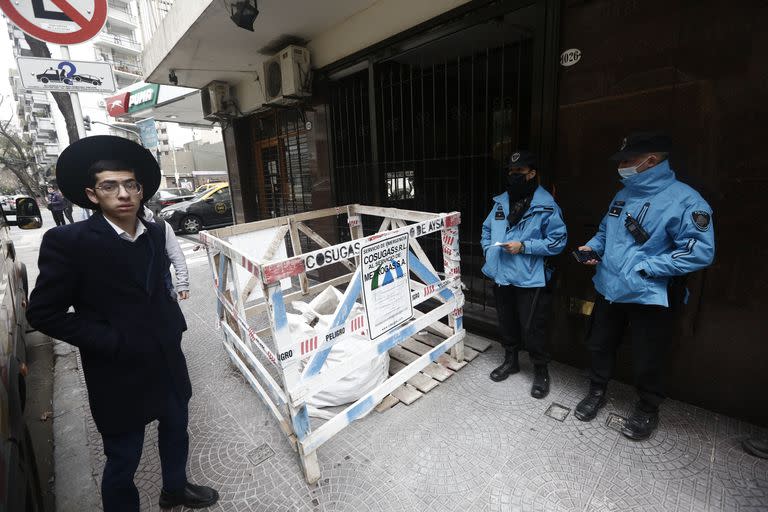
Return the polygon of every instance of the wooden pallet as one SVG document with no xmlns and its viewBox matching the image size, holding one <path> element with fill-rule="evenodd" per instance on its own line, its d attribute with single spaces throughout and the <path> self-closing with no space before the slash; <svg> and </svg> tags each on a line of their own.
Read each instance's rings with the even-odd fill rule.
<svg viewBox="0 0 768 512">
<path fill-rule="evenodd" d="M 440 356 L 437 361 L 432 363 L 382 400 L 375 410 L 381 412 L 389 409 L 401 402 L 406 405 L 411 404 L 449 378 L 490 347 L 490 341 L 467 335 L 464 341 L 465 345 L 464 349 L 465 361 L 459 362 L 446 353 Z M 422 332 L 413 336 L 389 351 L 390 359 L 389 374 L 394 375 L 406 366 L 442 342 L 445 338 L 433 330 Z"/>
</svg>

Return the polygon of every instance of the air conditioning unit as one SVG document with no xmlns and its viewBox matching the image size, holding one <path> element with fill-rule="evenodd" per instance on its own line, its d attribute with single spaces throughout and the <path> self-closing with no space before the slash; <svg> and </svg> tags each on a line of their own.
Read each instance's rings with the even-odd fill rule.
<svg viewBox="0 0 768 512">
<path fill-rule="evenodd" d="M 200 90 L 203 114 L 205 119 L 211 121 L 217 121 L 232 115 L 232 100 L 230 92 L 230 87 L 228 83 L 219 81 L 213 81 Z"/>
<path fill-rule="evenodd" d="M 290 45 L 280 52 L 264 62 L 264 90 L 267 104 L 291 105 L 297 102 L 303 98 L 311 95 L 311 81 L 310 54 L 308 49 L 294 45 Z"/>
</svg>

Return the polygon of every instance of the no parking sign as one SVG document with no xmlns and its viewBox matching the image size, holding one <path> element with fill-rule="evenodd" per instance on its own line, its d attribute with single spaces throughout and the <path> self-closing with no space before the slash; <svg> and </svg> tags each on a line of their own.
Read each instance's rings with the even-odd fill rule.
<svg viewBox="0 0 768 512">
<path fill-rule="evenodd" d="M 63 45 L 83 43 L 97 35 L 106 22 L 107 14 L 107 0 L 28 0 L 17 2 L 10 0 L 0 0 L 0 8 L 9 19 L 23 31 L 33 37 L 42 41 Z"/>
</svg>

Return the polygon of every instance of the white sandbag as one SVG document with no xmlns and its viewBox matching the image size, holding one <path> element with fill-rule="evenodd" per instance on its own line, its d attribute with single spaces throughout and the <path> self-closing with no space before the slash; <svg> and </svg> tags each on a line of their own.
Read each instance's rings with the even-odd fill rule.
<svg viewBox="0 0 768 512">
<path fill-rule="evenodd" d="M 288 322 L 289 330 L 292 339 L 304 340 L 314 335 L 314 330 L 305 320 L 304 316 L 290 313 L 286 313 Z"/>
<path fill-rule="evenodd" d="M 363 364 L 352 372 L 311 397 L 306 404 L 318 408 L 336 406 L 353 402 L 372 390 L 388 378 L 389 354 L 385 352 L 380 356 Z M 362 346 L 374 344 L 367 336 L 353 335 L 335 344 L 329 353 L 321 371 L 329 371 L 352 358 L 361 351 Z M 332 315 L 320 315 L 316 329 L 322 325 L 321 331 L 328 329 L 332 320 Z M 363 307 L 358 304 L 351 309 L 350 318 L 363 313 Z"/>
<path fill-rule="evenodd" d="M 308 400 L 307 405 L 316 408 L 337 406 L 353 402 L 372 390 L 388 378 L 389 356 L 386 352 L 380 356 L 362 365 L 345 377 L 333 383 L 322 391 L 314 395 Z M 291 304 L 302 315 L 288 314 L 289 327 L 293 339 L 305 339 L 318 333 L 327 332 L 333 320 L 333 314 L 343 297 L 342 293 L 334 287 L 328 287 L 308 304 L 296 300 Z M 321 372 L 326 372 L 346 362 L 360 352 L 364 345 L 374 344 L 367 336 L 357 335 L 349 336 L 334 345 L 322 367 Z M 348 318 L 362 314 L 364 310 L 360 303 L 354 305 Z M 302 362 L 302 367 L 309 361 L 307 359 Z"/>
<path fill-rule="evenodd" d="M 334 287 L 329 286 L 314 298 L 308 305 L 317 315 L 332 315 L 335 311 L 336 308 L 343 298 L 343 293 Z"/>
</svg>

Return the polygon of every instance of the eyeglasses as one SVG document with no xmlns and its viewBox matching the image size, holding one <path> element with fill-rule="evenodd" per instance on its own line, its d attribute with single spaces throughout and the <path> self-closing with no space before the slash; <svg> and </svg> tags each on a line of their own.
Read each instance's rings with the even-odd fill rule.
<svg viewBox="0 0 768 512">
<path fill-rule="evenodd" d="M 134 180 L 129 180 L 124 182 L 110 181 L 105 181 L 93 188 L 101 191 L 105 194 L 110 195 L 117 195 L 121 185 L 129 194 L 139 194 L 142 190 L 142 185 L 138 182 Z"/>
</svg>

